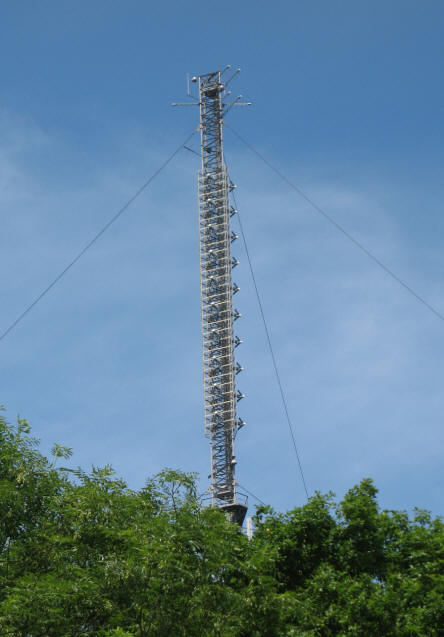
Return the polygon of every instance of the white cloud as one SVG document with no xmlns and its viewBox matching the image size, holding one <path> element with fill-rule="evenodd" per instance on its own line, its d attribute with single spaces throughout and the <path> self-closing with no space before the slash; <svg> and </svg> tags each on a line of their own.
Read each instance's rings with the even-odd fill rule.
<svg viewBox="0 0 444 637">
<path fill-rule="evenodd" d="M 46 450 L 54 440 L 73 446 L 79 464 L 110 462 L 134 484 L 141 485 L 146 475 L 166 465 L 201 471 L 205 485 L 209 455 L 202 427 L 197 230 L 194 156 L 183 155 L 174 162 L 0 345 L 3 359 L 1 403 L 33 420 Z M 239 188 L 239 204 L 310 489 L 343 491 L 365 475 L 374 477 L 387 505 L 401 507 L 421 504 L 439 512 L 440 499 L 431 486 L 439 466 L 436 450 L 442 445 L 441 422 L 442 324 L 300 200 L 240 153 L 232 157 Z M 178 140 L 158 141 L 149 149 L 133 132 L 121 134 L 119 155 L 89 161 L 87 179 L 79 149 L 15 122 L 0 156 L 6 178 L 0 196 L 7 226 L 0 257 L 3 328 L 24 308 L 142 183 L 174 146 Z M 248 396 L 238 409 L 249 424 L 238 437 L 239 481 L 252 491 L 281 508 L 304 500 L 244 255 L 238 241 L 234 248 L 242 263 L 233 273 L 241 288 L 235 303 L 245 317 L 235 326 L 245 341 L 237 355 L 246 368 L 238 383 Z M 410 264 L 411 244 L 402 227 L 402 192 L 391 195 L 397 207 L 389 210 L 371 197 L 375 185 L 351 189 L 345 184 L 322 183 L 305 168 L 308 194 L 378 256 L 434 301 L 441 284 L 442 259 L 432 242 L 415 245 L 415 256 L 435 266 L 423 274 Z M 65 157 L 72 173 L 50 169 Z M 415 500 L 417 483 L 427 496 Z"/>
</svg>

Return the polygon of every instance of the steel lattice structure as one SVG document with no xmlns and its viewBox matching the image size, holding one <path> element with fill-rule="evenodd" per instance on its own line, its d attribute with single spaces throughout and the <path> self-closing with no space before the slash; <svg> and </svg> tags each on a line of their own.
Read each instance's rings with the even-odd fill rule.
<svg viewBox="0 0 444 637">
<path fill-rule="evenodd" d="M 201 151 L 202 167 L 198 177 L 202 334 L 205 432 L 210 442 L 211 467 L 210 484 L 212 503 L 224 510 L 232 521 L 242 524 L 247 508 L 244 504 L 239 502 L 236 490 L 234 440 L 237 430 L 245 423 L 236 416 L 236 404 L 243 396 L 236 388 L 235 377 L 242 368 L 235 360 L 234 350 L 241 341 L 234 336 L 233 323 L 241 315 L 233 308 L 233 296 L 239 289 L 232 281 L 231 272 L 238 262 L 231 254 L 231 243 L 238 237 L 230 228 L 230 217 L 236 212 L 229 204 L 228 192 L 233 186 L 229 180 L 224 160 L 223 145 L 224 86 L 221 77 L 221 71 L 198 76 L 201 131 Z"/>
</svg>

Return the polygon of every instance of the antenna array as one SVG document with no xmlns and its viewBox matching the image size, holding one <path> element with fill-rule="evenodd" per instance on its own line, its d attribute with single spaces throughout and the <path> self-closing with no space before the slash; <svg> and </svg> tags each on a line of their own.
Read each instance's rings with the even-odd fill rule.
<svg viewBox="0 0 444 637">
<path fill-rule="evenodd" d="M 192 79 L 199 82 L 199 96 L 201 131 L 201 156 L 202 166 L 198 178 L 202 335 L 205 434 L 209 437 L 211 461 L 210 487 L 212 503 L 225 511 L 230 520 L 242 525 L 247 509 L 246 505 L 240 502 L 236 490 L 234 441 L 236 433 L 245 424 L 236 414 L 236 404 L 243 396 L 236 388 L 235 377 L 243 369 L 235 360 L 234 350 L 242 341 L 234 335 L 233 324 L 241 316 L 233 306 L 233 295 L 240 289 L 232 281 L 232 270 L 239 263 L 231 254 L 231 244 L 238 237 L 230 228 L 230 217 L 237 212 L 229 203 L 228 192 L 235 187 L 229 180 L 223 154 L 223 116 L 231 106 L 240 104 L 239 98 L 229 104 L 223 102 L 227 94 L 221 72 L 217 71 Z"/>
</svg>

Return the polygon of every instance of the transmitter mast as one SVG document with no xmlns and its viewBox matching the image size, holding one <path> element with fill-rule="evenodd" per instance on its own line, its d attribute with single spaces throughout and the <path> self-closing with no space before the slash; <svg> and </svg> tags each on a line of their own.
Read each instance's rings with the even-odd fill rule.
<svg viewBox="0 0 444 637">
<path fill-rule="evenodd" d="M 199 96 L 201 140 L 201 170 L 198 176 L 200 268 L 203 374 L 204 414 L 205 435 L 209 438 L 211 463 L 210 484 L 212 504 L 223 510 L 231 521 L 242 525 L 247 509 L 244 503 L 239 502 L 236 488 L 234 440 L 237 432 L 245 423 L 236 414 L 237 403 L 244 396 L 236 388 L 235 377 L 243 369 L 235 360 L 235 349 L 242 341 L 234 335 L 233 324 L 241 316 L 233 305 L 233 296 L 240 289 L 232 280 L 232 270 L 239 263 L 231 254 L 231 244 L 238 236 L 230 229 L 230 218 L 237 212 L 229 203 L 228 193 L 235 187 L 228 178 L 223 151 L 223 117 L 232 105 L 241 105 L 240 97 L 228 104 L 224 101 L 227 96 L 226 86 L 237 73 L 239 69 L 224 83 L 221 76 L 226 69 L 192 78 L 192 82 L 199 82 Z"/>
</svg>

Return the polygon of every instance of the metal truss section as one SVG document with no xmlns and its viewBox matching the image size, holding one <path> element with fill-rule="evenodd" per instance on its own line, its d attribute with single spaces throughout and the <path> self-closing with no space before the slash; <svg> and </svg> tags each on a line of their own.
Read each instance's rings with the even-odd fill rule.
<svg viewBox="0 0 444 637">
<path fill-rule="evenodd" d="M 199 76 L 199 101 L 200 107 L 202 168 L 198 178 L 202 332 L 204 405 L 205 432 L 210 441 L 211 467 L 211 495 L 213 504 L 223 509 L 232 521 L 242 524 L 246 511 L 246 506 L 239 502 L 236 491 L 234 441 L 236 432 L 244 423 L 236 416 L 236 404 L 244 396 L 236 389 L 235 376 L 243 368 L 235 362 L 234 349 L 241 342 L 233 334 L 233 322 L 241 316 L 233 306 L 233 295 L 239 289 L 232 281 L 231 271 L 239 263 L 231 255 L 231 243 L 238 237 L 230 230 L 230 216 L 236 212 L 229 207 L 228 193 L 232 186 L 228 179 L 223 152 L 223 98 L 224 88 L 221 78 L 221 72 Z"/>
</svg>

